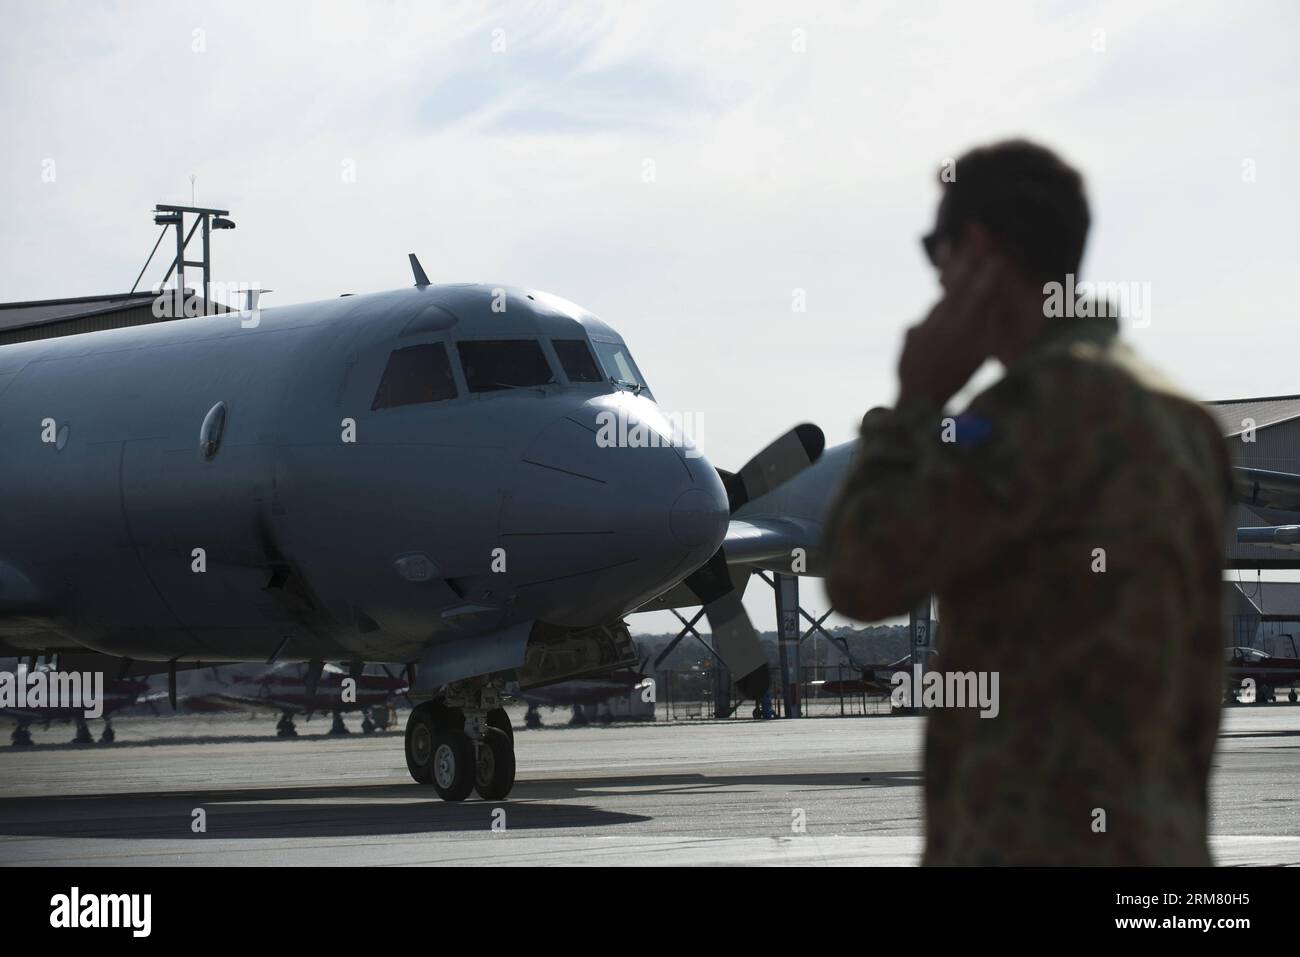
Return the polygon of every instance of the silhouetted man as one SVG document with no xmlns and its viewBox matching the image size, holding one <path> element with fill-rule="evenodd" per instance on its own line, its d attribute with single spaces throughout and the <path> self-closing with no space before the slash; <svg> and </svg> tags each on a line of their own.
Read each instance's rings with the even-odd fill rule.
<svg viewBox="0 0 1300 957">
<path fill-rule="evenodd" d="M 1222 563 L 1231 480 L 1226 447 L 1211 416 L 1162 380 L 1118 340 L 1115 319 L 1093 317 L 1099 303 L 1071 299 L 1090 220 L 1079 174 L 1043 147 L 1017 140 L 977 149 L 958 159 L 924 248 L 940 274 L 943 296 L 924 321 L 908 331 L 898 368 L 899 394 L 894 409 L 873 409 L 863 419 L 858 455 L 830 518 L 828 591 L 838 611 L 868 621 L 905 613 L 926 593 L 939 597 L 941 672 L 998 672 L 1000 701 L 994 718 L 951 702 L 929 711 L 926 741 L 926 864 L 1207 864 L 1207 782 L 1223 687 Z M 1004 376 L 951 419 L 942 408 L 989 356 L 1003 363 Z"/>
</svg>

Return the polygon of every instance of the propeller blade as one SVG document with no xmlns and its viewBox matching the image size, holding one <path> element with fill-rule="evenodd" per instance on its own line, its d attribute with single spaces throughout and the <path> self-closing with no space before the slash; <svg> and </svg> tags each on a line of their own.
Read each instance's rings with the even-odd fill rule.
<svg viewBox="0 0 1300 957">
<path fill-rule="evenodd" d="M 710 623 L 715 649 L 733 675 L 734 682 L 745 698 L 759 698 L 770 687 L 770 668 L 760 640 L 738 595 L 733 591 L 705 606 L 705 611 Z"/>
<path fill-rule="evenodd" d="M 805 423 L 795 427 L 775 440 L 752 458 L 736 473 L 723 475 L 724 485 L 733 514 L 746 503 L 757 499 L 785 483 L 819 459 L 825 447 L 825 438 L 821 429 L 813 424 Z"/>
<path fill-rule="evenodd" d="M 401 696 L 405 698 L 408 703 L 414 706 L 414 703 L 410 697 L 407 689 L 400 692 Z M 387 676 L 390 678 L 394 677 L 391 671 L 386 664 L 381 664 L 380 666 Z M 406 666 L 403 667 L 402 674 L 403 679 L 405 679 L 406 671 Z M 409 681 L 406 686 L 409 690 Z"/>
<path fill-rule="evenodd" d="M 760 698 L 770 685 L 770 672 L 765 651 L 744 607 L 740 594 L 734 586 L 724 553 L 720 548 L 707 563 L 685 579 L 684 583 L 701 602 L 713 636 L 714 650 L 732 673 L 734 682 L 747 698 Z"/>
</svg>

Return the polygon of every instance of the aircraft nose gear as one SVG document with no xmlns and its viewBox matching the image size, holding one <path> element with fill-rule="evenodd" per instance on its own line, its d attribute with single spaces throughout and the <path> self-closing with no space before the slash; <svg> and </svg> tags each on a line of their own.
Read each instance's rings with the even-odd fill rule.
<svg viewBox="0 0 1300 957">
<path fill-rule="evenodd" d="M 409 773 L 417 783 L 433 785 L 443 800 L 462 801 L 475 789 L 484 800 L 500 800 L 506 797 L 513 786 L 516 766 L 511 722 L 493 688 L 485 687 L 478 689 L 453 689 L 446 697 L 420 703 L 409 715 L 406 732 L 406 756 Z"/>
<path fill-rule="evenodd" d="M 21 746 L 29 746 L 33 744 L 33 740 L 27 725 L 19 724 L 14 730 L 11 735 L 11 745 L 16 747 Z"/>
<path fill-rule="evenodd" d="M 276 727 L 278 737 L 290 737 L 297 736 L 296 728 L 292 716 L 284 712 Z"/>
<path fill-rule="evenodd" d="M 350 733 L 344 722 L 340 712 L 335 711 L 333 717 L 333 722 L 329 734 L 334 735 L 344 735 Z"/>
<path fill-rule="evenodd" d="M 115 740 L 115 733 L 110 723 L 106 719 L 105 724 L 100 740 L 101 743 L 113 743 Z"/>
</svg>

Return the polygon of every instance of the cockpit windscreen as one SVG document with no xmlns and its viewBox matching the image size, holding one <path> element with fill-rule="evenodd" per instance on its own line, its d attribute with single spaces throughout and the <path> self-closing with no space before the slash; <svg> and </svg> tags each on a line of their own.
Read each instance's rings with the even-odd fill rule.
<svg viewBox="0 0 1300 957">
<path fill-rule="evenodd" d="M 538 342 L 534 340 L 468 340 L 457 343 L 457 348 L 469 390 L 474 394 L 505 389 L 537 387 L 555 383 L 556 378 Z"/>
<path fill-rule="evenodd" d="M 565 373 L 572 383 L 604 383 L 607 379 L 597 364 L 585 340 L 565 340 L 555 339 L 552 343 Z"/>
<path fill-rule="evenodd" d="M 618 385 L 632 388 L 637 391 L 648 388 L 624 344 L 593 339 L 593 345 L 608 377 Z"/>
</svg>

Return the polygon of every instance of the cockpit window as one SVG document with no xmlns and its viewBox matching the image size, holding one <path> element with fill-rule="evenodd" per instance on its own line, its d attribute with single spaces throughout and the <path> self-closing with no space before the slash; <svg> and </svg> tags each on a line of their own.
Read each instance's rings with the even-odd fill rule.
<svg viewBox="0 0 1300 957">
<path fill-rule="evenodd" d="M 456 398 L 457 391 L 445 346 L 441 343 L 427 343 L 399 349 L 391 354 L 371 407 L 375 410 Z"/>
<path fill-rule="evenodd" d="M 593 340 L 593 344 L 604 368 L 606 375 L 617 384 L 633 388 L 638 391 L 647 387 L 625 345 L 615 342 Z"/>
<path fill-rule="evenodd" d="M 556 378 L 538 342 L 534 340 L 471 340 L 458 343 L 457 347 L 470 391 L 476 393 L 513 388 L 534 387 L 555 383 Z"/>
<path fill-rule="evenodd" d="M 576 383 L 605 382 L 606 378 L 597 364 L 585 340 L 553 340 L 553 345 L 565 373 L 570 381 Z"/>
</svg>

